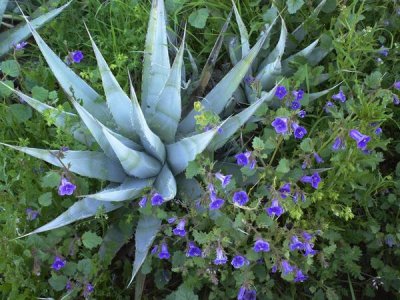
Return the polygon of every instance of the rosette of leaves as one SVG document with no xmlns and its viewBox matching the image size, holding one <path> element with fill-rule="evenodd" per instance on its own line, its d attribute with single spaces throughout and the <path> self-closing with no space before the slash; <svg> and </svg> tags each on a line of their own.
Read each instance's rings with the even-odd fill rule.
<svg viewBox="0 0 400 300">
<path fill-rule="evenodd" d="M 100 71 L 105 95 L 105 103 L 100 95 L 78 76 L 51 50 L 28 21 L 29 27 L 38 46 L 59 83 L 70 99 L 77 113 L 68 112 L 54 108 L 13 89 L 14 93 L 39 112 L 44 114 L 54 120 L 54 124 L 70 133 L 79 141 L 88 146 L 89 150 L 85 151 L 68 150 L 60 154 L 60 150 L 39 149 L 2 144 L 65 169 L 71 173 L 110 182 L 109 186 L 98 192 L 85 196 L 56 218 L 27 235 L 43 232 L 61 227 L 81 219 L 94 216 L 99 209 L 106 212 L 114 211 L 121 207 L 124 201 L 131 201 L 149 191 L 161 194 L 165 201 L 173 199 L 177 193 L 176 176 L 183 172 L 191 161 L 204 150 L 214 151 L 220 147 L 254 114 L 261 104 L 272 99 L 274 94 L 274 89 L 237 114 L 229 118 L 219 125 L 207 131 L 197 132 L 195 117 L 199 112 L 193 111 L 181 121 L 181 91 L 185 33 L 172 65 L 169 60 L 165 10 L 163 0 L 153 0 L 146 39 L 140 105 L 131 81 L 130 98 L 121 88 L 92 38 L 89 34 Z M 260 50 L 269 33 L 268 29 L 243 59 L 235 65 L 215 87 L 205 97 L 204 108 L 216 115 L 221 114 Z M 160 229 L 161 221 L 153 216 L 141 215 L 136 228 L 135 241 L 136 249 L 131 282 L 147 256 L 148 250 Z M 111 232 L 105 239 L 119 239 L 112 225 Z M 101 151 L 91 149 L 98 146 Z"/>
<path fill-rule="evenodd" d="M 253 103 L 259 95 L 260 91 L 268 91 L 273 87 L 276 80 L 283 77 L 287 78 L 294 74 L 298 69 L 295 65 L 297 60 L 315 67 L 331 50 L 331 46 L 321 45 L 319 38 L 300 51 L 296 49 L 298 44 L 302 42 L 308 33 L 304 25 L 309 20 L 314 20 L 317 16 L 325 4 L 327 0 L 322 0 L 307 19 L 291 33 L 288 33 L 284 20 L 280 18 L 281 25 L 279 38 L 275 47 L 271 47 L 267 40 L 258 56 L 253 62 L 245 79 L 241 84 L 235 94 L 236 101 L 243 103 Z M 239 31 L 239 37 L 231 38 L 228 44 L 229 53 L 232 64 L 234 65 L 249 53 L 250 48 L 249 33 L 239 13 L 234 1 L 232 1 L 235 15 Z M 326 94 L 335 87 L 316 93 L 306 93 L 304 97 L 312 101 Z M 328 74 L 321 74 L 318 78 L 318 84 L 328 79 Z M 274 6 L 269 10 L 277 16 L 279 10 Z M 271 29 L 277 22 L 274 21 L 270 24 L 265 25 Z"/>
<path fill-rule="evenodd" d="M 17 44 L 26 39 L 31 35 L 31 31 L 28 24 L 21 24 L 13 28 L 6 30 L 0 34 L 0 57 L 7 53 L 11 49 Z M 50 11 L 30 21 L 30 25 L 34 28 L 39 28 L 46 23 L 50 21 L 63 11 L 71 2 L 68 3 L 56 9 Z M 7 15 L 6 10 L 9 3 L 11 4 L 9 0 L 0 0 L 0 24 L 6 19 L 6 17 L 11 19 L 14 17 L 11 15 Z"/>
</svg>

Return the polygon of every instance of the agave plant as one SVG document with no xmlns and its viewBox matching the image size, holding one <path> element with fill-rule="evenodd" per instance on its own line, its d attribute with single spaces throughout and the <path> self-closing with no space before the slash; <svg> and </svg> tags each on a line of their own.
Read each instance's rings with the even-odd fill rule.
<svg viewBox="0 0 400 300">
<path fill-rule="evenodd" d="M 106 102 L 102 101 L 100 95 L 70 69 L 48 46 L 28 21 L 28 25 L 38 46 L 62 88 L 69 97 L 77 113 L 61 111 L 13 89 L 13 92 L 39 112 L 48 114 L 54 119 L 55 125 L 68 131 L 79 141 L 85 144 L 92 150 L 92 143 L 96 143 L 102 151 L 78 151 L 68 150 L 60 155 L 60 151 L 24 147 L 2 144 L 62 168 L 67 168 L 69 172 L 110 182 L 108 187 L 96 193 L 83 196 L 66 211 L 50 222 L 23 236 L 51 230 L 94 215 L 100 208 L 107 212 L 119 209 L 124 201 L 130 201 L 143 195 L 143 191 L 150 190 L 161 195 L 165 201 L 173 199 L 177 193 L 176 176 L 181 173 L 198 154 L 205 150 L 214 151 L 220 147 L 253 115 L 263 102 L 271 100 L 274 94 L 274 88 L 236 115 L 229 118 L 219 125 L 208 131 L 196 132 L 195 110 L 191 112 L 181 122 L 181 92 L 185 34 L 182 39 L 181 45 L 171 66 L 169 60 L 165 13 L 163 0 L 153 0 L 146 40 L 140 105 L 131 81 L 130 98 L 121 88 L 92 38 L 89 34 L 102 79 Z M 232 95 L 246 74 L 269 34 L 267 29 L 255 45 L 204 98 L 204 108 L 216 114 L 221 114 Z M 135 243 L 136 249 L 131 282 L 145 259 L 149 248 L 160 228 L 161 222 L 156 217 L 141 215 L 136 230 Z"/>
<path fill-rule="evenodd" d="M 282 77 L 288 77 L 293 74 L 296 70 L 291 64 L 300 57 L 305 58 L 310 65 L 315 66 L 328 54 L 331 49 L 318 46 L 319 39 L 316 40 L 302 50 L 295 52 L 296 45 L 293 40 L 299 43 L 304 40 L 307 33 L 304 27 L 305 21 L 291 33 L 292 39 L 288 39 L 288 32 L 284 21 L 281 17 L 281 28 L 278 42 L 275 47 L 271 49 L 268 47 L 261 50 L 260 55 L 253 61 L 252 65 L 249 69 L 246 80 L 243 81 L 235 93 L 236 100 L 243 103 L 247 102 L 252 103 L 257 100 L 257 94 L 261 91 L 268 91 L 273 87 L 277 78 Z M 232 1 L 236 20 L 238 25 L 240 37 L 235 37 L 230 40 L 228 47 L 231 61 L 234 65 L 241 59 L 247 55 L 250 50 L 249 34 L 234 2 Z M 326 94 L 335 87 L 316 93 L 310 93 L 305 96 L 312 101 Z M 319 13 L 325 4 L 327 0 L 322 0 L 309 17 L 316 17 Z M 328 79 L 328 74 L 322 74 L 319 79 L 319 83 Z M 257 88 L 252 88 L 248 81 L 255 81 Z M 274 26 L 276 22 L 274 21 L 269 27 Z"/>
<path fill-rule="evenodd" d="M 22 41 L 28 38 L 31 34 L 28 24 L 21 24 L 14 28 L 3 32 L 0 35 L 0 57 L 6 53 L 16 45 Z M 68 3 L 60 7 L 42 15 L 38 17 L 30 22 L 31 26 L 37 29 L 44 25 L 46 23 L 50 21 L 63 11 L 71 2 Z M 4 18 L 7 6 L 9 4 L 9 0 L 0 0 L 0 23 L 2 23 Z"/>
</svg>

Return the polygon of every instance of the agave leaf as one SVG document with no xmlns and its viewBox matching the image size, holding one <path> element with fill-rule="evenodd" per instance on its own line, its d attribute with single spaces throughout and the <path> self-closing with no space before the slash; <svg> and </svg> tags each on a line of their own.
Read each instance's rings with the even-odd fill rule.
<svg viewBox="0 0 400 300">
<path fill-rule="evenodd" d="M 76 202 L 63 213 L 53 220 L 46 224 L 27 234 L 23 235 L 17 238 L 20 238 L 34 234 L 43 232 L 51 230 L 65 226 L 79 220 L 90 217 L 95 216 L 100 206 L 105 212 L 109 212 L 117 209 L 122 206 L 122 204 L 107 202 L 98 201 L 94 199 L 89 198 L 85 198 Z"/>
<path fill-rule="evenodd" d="M 108 227 L 107 231 L 104 236 L 102 243 L 98 252 L 101 261 L 107 265 L 111 264 L 111 260 L 115 255 L 121 248 L 132 236 L 134 232 L 134 226 L 126 226 L 123 220 L 127 213 L 117 217 L 122 222 L 118 222 L 113 223 Z"/>
<path fill-rule="evenodd" d="M 128 177 L 120 186 L 115 187 L 103 190 L 97 193 L 89 195 L 81 196 L 86 197 L 100 201 L 109 202 L 119 202 L 129 200 L 131 200 L 141 194 L 144 189 L 151 186 L 154 181 L 154 178 L 144 179 L 137 179 Z"/>
<path fill-rule="evenodd" d="M 269 90 L 275 83 L 275 79 L 280 75 L 282 71 L 281 56 L 278 56 L 275 61 L 272 62 L 268 64 L 257 74 L 256 78 L 260 83 L 262 87 L 262 90 Z"/>
<path fill-rule="evenodd" d="M 139 145 L 121 135 L 110 130 L 92 116 L 91 114 L 75 101 L 72 98 L 71 101 L 78 113 L 84 123 L 87 127 L 94 138 L 107 156 L 111 159 L 118 160 L 118 159 L 110 143 L 105 135 L 103 130 L 105 129 L 123 144 L 128 147 L 135 150 L 142 150 L 143 148 Z"/>
<path fill-rule="evenodd" d="M 221 113 L 230 98 L 239 85 L 249 69 L 254 59 L 259 52 L 266 38 L 269 34 L 272 27 L 272 24 L 265 33 L 264 32 L 255 45 L 250 51 L 248 55 L 235 65 L 228 73 L 205 97 L 201 102 L 204 108 L 217 114 Z M 195 117 L 198 113 L 193 109 L 184 119 L 179 125 L 178 130 L 183 133 L 189 133 L 194 131 L 195 125 Z"/>
<path fill-rule="evenodd" d="M 94 141 L 91 135 L 87 131 L 84 125 L 79 121 L 79 117 L 72 113 L 61 111 L 53 107 L 39 101 L 26 95 L 21 92 L 10 87 L 2 82 L 0 84 L 7 88 L 11 90 L 19 97 L 23 100 L 29 105 L 36 110 L 42 114 L 49 113 L 50 117 L 53 119 L 56 126 L 70 132 L 74 137 L 78 141 L 88 146 L 92 145 Z"/>
<path fill-rule="evenodd" d="M 177 187 L 175 178 L 168 166 L 169 165 L 165 164 L 164 165 L 160 173 L 159 173 L 153 186 L 158 193 L 162 195 L 165 201 L 167 201 L 173 199 L 176 195 L 177 191 Z"/>
<path fill-rule="evenodd" d="M 206 150 L 214 151 L 222 147 L 231 137 L 241 127 L 248 121 L 250 117 L 254 115 L 262 103 L 269 101 L 274 97 L 276 86 L 268 93 L 264 93 L 261 98 L 242 111 L 236 115 L 231 117 L 221 126 L 223 132 L 215 136 L 208 146 Z"/>
<path fill-rule="evenodd" d="M 102 77 L 103 87 L 106 97 L 109 109 L 121 133 L 125 136 L 130 138 L 136 142 L 139 140 L 137 129 L 131 121 L 133 114 L 133 107 L 131 101 L 120 86 L 99 50 L 93 39 L 88 30 L 88 32 L 96 58 L 101 76 Z"/>
<path fill-rule="evenodd" d="M 241 45 L 242 57 L 243 58 L 247 56 L 250 50 L 249 37 L 249 35 L 245 25 L 233 0 L 232 1 L 233 7 L 237 24 L 238 24 L 241 41 Z"/>
<path fill-rule="evenodd" d="M 181 116 L 181 87 L 182 71 L 185 37 L 186 33 L 185 31 L 182 42 L 173 64 L 167 81 L 155 103 L 155 113 L 148 117 L 149 122 L 148 123 L 150 128 L 166 143 L 171 143 L 175 141 L 175 135 Z"/>
<path fill-rule="evenodd" d="M 195 159 L 196 156 L 204 150 L 211 141 L 216 134 L 218 129 L 214 128 L 205 132 L 188 137 L 185 138 L 173 144 L 167 145 L 167 160 L 169 164 L 174 175 L 178 174 L 184 170 L 185 170 L 189 162 Z"/>
<path fill-rule="evenodd" d="M 281 20 L 281 30 L 279 39 L 277 44 L 273 51 L 268 55 L 260 65 L 258 69 L 258 73 L 260 73 L 264 70 L 267 65 L 272 63 L 277 60 L 278 57 L 282 57 L 284 53 L 287 39 L 287 34 L 288 34 L 285 22 L 284 21 L 282 17 Z"/>
<path fill-rule="evenodd" d="M 152 177 L 158 174 L 161 169 L 161 165 L 159 161 L 145 153 L 140 151 L 134 150 L 126 146 L 122 143 L 116 138 L 107 130 L 103 127 L 103 132 L 108 141 L 112 148 L 112 149 L 119 160 L 126 173 L 131 176 L 134 176 L 140 178 L 147 178 Z"/>
<path fill-rule="evenodd" d="M 98 101 L 100 99 L 100 95 L 83 80 L 70 69 L 48 46 L 28 21 L 27 21 L 32 34 L 35 39 L 37 44 L 48 64 L 54 75 L 57 79 L 66 94 L 71 98 L 82 100 L 83 106 L 97 119 L 104 123 L 110 122 L 111 118 L 110 114 L 105 104 Z"/>
<path fill-rule="evenodd" d="M 315 66 L 322 61 L 332 49 L 332 47 L 327 49 L 328 48 L 323 48 L 321 45 L 320 47 L 316 47 L 309 56 L 308 58 L 308 62 L 311 66 Z"/>
<path fill-rule="evenodd" d="M 285 59 L 282 63 L 282 73 L 284 76 L 288 76 L 292 74 L 295 70 L 291 67 L 290 68 L 290 63 L 294 61 L 295 58 L 300 57 L 304 57 L 307 59 L 311 56 L 312 52 L 317 45 L 319 41 L 319 39 L 318 39 L 305 48 L 297 53 L 296 53 Z"/>
<path fill-rule="evenodd" d="M 0 34 L 0 57 L 6 53 L 11 49 L 12 49 L 14 45 L 24 40 L 30 36 L 31 32 L 29 27 L 38 28 L 42 26 L 54 18 L 64 10 L 73 1 L 71 1 L 66 4 L 60 7 L 42 15 L 31 21 L 30 24 L 22 24 L 13 29 L 4 32 Z M 7 6 L 7 1 L 1 0 L 2 4 L 0 4 L 0 16 L 2 19 L 5 8 L 4 5 Z"/>
<path fill-rule="evenodd" d="M 84 176 L 113 182 L 121 182 L 125 180 L 126 175 L 123 169 L 119 164 L 111 160 L 102 152 L 84 151 L 74 151 L 70 150 L 66 152 L 63 152 L 64 158 L 58 158 L 57 156 L 60 150 L 51 150 L 14 146 L 3 143 L 0 144 L 25 153 L 29 155 L 40 159 L 58 167 L 68 167 L 71 172 Z"/>
<path fill-rule="evenodd" d="M 238 63 L 239 59 L 238 60 L 238 55 L 237 51 L 239 47 L 237 37 L 234 37 L 230 39 L 228 43 L 228 50 L 230 58 L 231 61 L 233 65 L 236 65 Z"/>
<path fill-rule="evenodd" d="M 2 0 L 0 3 L 0 23 L 2 22 L 3 16 L 8 3 L 8 0 Z"/>
<path fill-rule="evenodd" d="M 161 228 L 161 221 L 155 216 L 141 215 L 136 229 L 135 240 L 135 256 L 131 278 L 128 284 L 128 288 L 130 286 L 143 263 L 147 256 L 148 251 Z"/>
<path fill-rule="evenodd" d="M 197 64 L 196 63 L 189 49 L 187 48 L 186 47 L 187 54 L 188 52 L 189 61 L 191 65 L 192 71 L 192 78 L 198 78 L 199 73 Z"/>
<path fill-rule="evenodd" d="M 144 61 L 142 83 L 142 95 L 141 99 L 142 103 L 142 110 L 146 117 L 154 112 L 156 101 L 168 78 L 170 73 L 170 65 L 168 53 L 168 47 L 166 25 L 166 20 L 164 4 L 163 0 L 153 0 L 149 20 L 148 28 L 145 45 Z"/>
<path fill-rule="evenodd" d="M 163 143 L 159 137 L 151 131 L 148 125 L 138 102 L 133 86 L 131 79 L 130 81 L 131 99 L 133 108 L 131 122 L 138 133 L 141 143 L 148 153 L 155 157 L 162 163 L 164 163 L 166 155 L 165 151 L 165 147 Z"/>
<path fill-rule="evenodd" d="M 341 83 L 340 81 L 340 83 L 330 88 L 319 92 L 313 93 L 308 94 L 308 98 L 310 102 L 311 102 L 327 94 L 332 90 L 338 87 Z"/>
</svg>

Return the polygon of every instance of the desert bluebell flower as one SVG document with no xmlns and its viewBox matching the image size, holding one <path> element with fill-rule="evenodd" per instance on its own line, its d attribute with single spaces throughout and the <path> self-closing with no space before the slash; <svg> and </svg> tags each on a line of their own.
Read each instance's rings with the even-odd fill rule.
<svg viewBox="0 0 400 300">
<path fill-rule="evenodd" d="M 178 223 L 176 227 L 176 228 L 173 229 L 173 234 L 179 236 L 184 237 L 186 234 L 185 226 L 186 222 L 185 219 L 181 219 Z"/>
<path fill-rule="evenodd" d="M 272 217 L 272 216 L 276 216 L 278 217 L 283 214 L 284 210 L 282 206 L 281 207 L 277 199 L 273 199 L 271 205 L 267 210 L 268 215 Z"/>
<path fill-rule="evenodd" d="M 275 93 L 275 96 L 281 100 L 287 95 L 287 91 L 285 87 L 283 86 L 278 86 Z"/>
<path fill-rule="evenodd" d="M 236 203 L 241 206 L 245 205 L 249 200 L 249 198 L 246 192 L 244 191 L 237 191 L 239 192 L 235 192 L 233 196 L 233 202 Z"/>
<path fill-rule="evenodd" d="M 311 244 L 307 242 L 307 243 L 304 244 L 304 252 L 305 250 L 304 256 L 309 256 L 309 255 L 311 256 L 316 254 L 318 252 L 312 248 L 313 246 L 313 244 Z"/>
<path fill-rule="evenodd" d="M 321 181 L 321 177 L 320 177 L 318 172 L 315 172 L 313 175 L 309 176 L 304 176 L 299 180 L 304 183 L 309 183 L 315 189 L 317 189 L 319 184 Z"/>
<path fill-rule="evenodd" d="M 296 123 L 292 123 L 292 127 L 294 135 L 296 139 L 301 139 L 307 134 L 307 130 L 304 127 L 300 126 Z"/>
<path fill-rule="evenodd" d="M 216 178 L 220 180 L 223 188 L 224 188 L 230 183 L 232 176 L 233 175 L 228 175 L 224 176 L 222 173 L 218 172 L 215 175 Z"/>
<path fill-rule="evenodd" d="M 279 190 L 281 198 L 285 199 L 290 194 L 291 190 L 291 184 L 289 183 L 285 183 Z"/>
<path fill-rule="evenodd" d="M 400 81 L 396 81 L 393 85 L 395 89 L 400 90 Z"/>
<path fill-rule="evenodd" d="M 288 261 L 286 260 L 282 260 L 281 264 L 282 270 L 283 275 L 288 275 L 288 274 L 293 272 L 294 271 L 294 267 L 290 265 Z"/>
<path fill-rule="evenodd" d="M 71 58 L 74 63 L 80 63 L 84 57 L 83 53 L 81 52 L 83 51 L 77 50 L 76 51 L 72 51 L 70 54 Z"/>
<path fill-rule="evenodd" d="M 231 262 L 232 266 L 237 269 L 249 264 L 249 262 L 246 257 L 245 257 L 241 255 L 238 255 L 234 257 Z"/>
<path fill-rule="evenodd" d="M 353 129 L 349 131 L 349 136 L 357 142 L 357 147 L 362 150 L 366 148 L 367 147 L 367 143 L 371 140 L 371 137 L 368 136 L 361 133 L 357 130 L 355 129 Z"/>
<path fill-rule="evenodd" d="M 66 263 L 66 260 L 58 256 L 56 256 L 52 265 L 51 268 L 57 271 L 58 271 L 65 267 Z"/>
<path fill-rule="evenodd" d="M 400 100 L 398 96 L 397 95 L 393 95 L 393 104 L 395 105 L 399 105 L 400 104 Z"/>
<path fill-rule="evenodd" d="M 170 257 L 170 253 L 169 253 L 167 244 L 165 243 L 166 242 L 162 243 L 161 247 L 161 251 L 159 252 L 158 257 L 161 259 L 169 259 Z"/>
<path fill-rule="evenodd" d="M 288 118 L 284 117 L 278 117 L 274 119 L 274 120 L 271 124 L 274 128 L 276 132 L 276 133 L 280 134 L 284 134 L 288 132 Z"/>
<path fill-rule="evenodd" d="M 337 100 L 343 103 L 346 101 L 346 97 L 342 90 L 340 90 L 338 94 L 334 94 L 332 97 L 333 100 Z"/>
<path fill-rule="evenodd" d="M 289 247 L 290 251 L 299 250 L 303 250 L 305 247 L 305 245 L 300 241 L 296 235 L 293 235 L 291 239 L 291 244 L 290 242 Z"/>
<path fill-rule="evenodd" d="M 292 92 L 293 97 L 294 95 L 294 100 L 297 101 L 299 101 L 303 99 L 304 95 L 304 91 L 302 89 L 298 90 L 296 92 L 296 90 Z"/>
<path fill-rule="evenodd" d="M 26 211 L 26 215 L 27 215 L 26 219 L 29 221 L 33 221 L 34 220 L 38 217 L 39 213 L 37 210 L 33 210 L 32 208 L 27 208 Z"/>
<path fill-rule="evenodd" d="M 293 100 L 295 101 L 292 101 L 291 105 L 291 109 L 294 110 L 300 109 L 301 107 L 301 103 L 299 101 Z"/>
<path fill-rule="evenodd" d="M 154 206 L 158 206 L 162 205 L 163 201 L 164 203 L 164 198 L 162 197 L 163 196 L 157 193 L 154 193 L 151 199 L 151 205 Z"/>
<path fill-rule="evenodd" d="M 216 250 L 216 258 L 214 260 L 214 264 L 219 265 L 226 264 L 227 260 L 228 260 L 226 255 L 221 247 L 218 247 Z"/>
<path fill-rule="evenodd" d="M 189 242 L 188 249 L 186 253 L 186 256 L 189 257 L 200 257 L 202 253 L 201 249 L 193 242 Z"/>
<path fill-rule="evenodd" d="M 61 182 L 58 188 L 58 194 L 61 196 L 68 195 L 72 195 L 76 188 L 76 185 L 72 184 L 67 178 L 63 178 L 62 177 Z"/>
<path fill-rule="evenodd" d="M 295 274 L 294 282 L 303 282 L 308 279 L 308 276 L 302 273 L 302 272 L 300 269 L 296 271 L 296 276 Z"/>
<path fill-rule="evenodd" d="M 258 253 L 259 252 L 269 252 L 270 250 L 270 246 L 268 242 L 262 239 L 259 239 L 254 243 L 253 250 Z"/>
<path fill-rule="evenodd" d="M 28 43 L 25 41 L 21 41 L 21 42 L 14 44 L 14 49 L 17 51 L 19 51 L 25 48 Z"/>
<path fill-rule="evenodd" d="M 318 153 L 314 152 L 313 155 L 317 163 L 320 164 L 318 163 L 323 163 L 324 161 L 319 155 Z"/>
<path fill-rule="evenodd" d="M 337 137 L 334 141 L 334 142 L 332 146 L 332 150 L 334 151 L 338 151 L 340 149 L 345 149 L 345 147 L 346 147 L 344 142 L 342 138 L 341 137 Z"/>
<path fill-rule="evenodd" d="M 146 206 L 147 202 L 147 197 L 145 196 L 143 196 L 139 202 L 139 204 L 138 202 L 140 208 L 144 208 Z"/>
<path fill-rule="evenodd" d="M 306 111 L 304 110 L 300 110 L 297 115 L 299 116 L 297 117 L 304 118 L 306 115 Z"/>
</svg>

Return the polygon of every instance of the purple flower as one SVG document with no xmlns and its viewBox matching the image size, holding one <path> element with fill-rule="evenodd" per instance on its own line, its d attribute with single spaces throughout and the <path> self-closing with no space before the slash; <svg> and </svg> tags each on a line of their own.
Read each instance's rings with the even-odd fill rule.
<svg viewBox="0 0 400 300">
<path fill-rule="evenodd" d="M 242 286 L 239 290 L 237 297 L 237 300 L 256 300 L 256 292 L 255 290 L 251 290 L 247 289 L 246 288 Z"/>
<path fill-rule="evenodd" d="M 73 62 L 76 63 L 80 63 L 84 57 L 83 53 L 81 52 L 83 51 L 77 50 L 76 51 L 72 51 L 70 54 L 70 56 Z"/>
<path fill-rule="evenodd" d="M 291 244 L 290 242 L 289 247 L 290 251 L 299 250 L 303 250 L 305 246 L 302 242 L 301 243 L 296 235 L 294 236 L 292 236 L 291 240 Z"/>
<path fill-rule="evenodd" d="M 305 231 L 302 233 L 302 238 L 303 236 L 304 240 L 309 241 L 312 239 L 312 235 Z"/>
<path fill-rule="evenodd" d="M 304 256 L 314 255 L 318 252 L 312 248 L 313 246 L 313 244 L 307 243 L 305 243 L 304 248 L 305 251 Z"/>
<path fill-rule="evenodd" d="M 398 96 L 397 95 L 393 95 L 393 104 L 395 105 L 399 105 L 400 104 L 400 100 Z"/>
<path fill-rule="evenodd" d="M 338 100 L 343 103 L 346 101 L 346 97 L 342 90 L 340 90 L 338 94 L 334 94 L 332 97 L 333 100 Z"/>
<path fill-rule="evenodd" d="M 72 289 L 72 282 L 69 280 L 68 280 L 65 287 L 66 290 L 69 291 Z"/>
<path fill-rule="evenodd" d="M 296 191 L 292 197 L 293 202 L 296 203 L 298 202 L 298 198 L 300 193 L 297 191 Z"/>
<path fill-rule="evenodd" d="M 375 134 L 378 135 L 382 134 L 382 129 L 379 127 L 375 129 Z"/>
<path fill-rule="evenodd" d="M 26 219 L 29 221 L 33 221 L 34 220 L 38 217 L 39 213 L 37 210 L 33 210 L 32 208 L 27 208 L 26 211 L 26 215 L 27 215 Z"/>
<path fill-rule="evenodd" d="M 28 43 L 25 41 L 21 41 L 21 42 L 14 44 L 14 49 L 17 51 L 19 51 L 23 49 Z"/>
<path fill-rule="evenodd" d="M 318 164 L 321 163 L 325 162 L 324 161 L 318 154 L 319 153 L 314 152 L 313 154 L 315 159 Z"/>
<path fill-rule="evenodd" d="M 293 101 L 292 101 L 291 105 L 291 109 L 294 110 L 300 109 L 301 107 L 301 103 L 299 101 L 295 100 Z"/>
<path fill-rule="evenodd" d="M 227 260 L 227 257 L 224 252 L 222 248 L 220 247 L 219 246 L 216 250 L 216 258 L 214 260 L 214 264 L 219 265 L 226 264 Z"/>
<path fill-rule="evenodd" d="M 297 115 L 299 116 L 297 117 L 304 118 L 306 115 L 306 111 L 304 110 L 300 110 Z"/>
<path fill-rule="evenodd" d="M 58 189 L 58 194 L 61 196 L 68 195 L 72 195 L 76 188 L 76 185 L 75 185 L 70 182 L 69 182 L 67 178 L 62 178 L 61 181 L 60 185 Z"/>
<path fill-rule="evenodd" d="M 87 298 L 89 295 L 90 294 L 94 291 L 94 287 L 91 283 L 87 283 L 85 286 L 84 293 L 83 293 L 85 298 Z"/>
<path fill-rule="evenodd" d="M 259 239 L 254 243 L 253 250 L 258 253 L 259 252 L 269 252 L 270 250 L 270 246 L 268 242 L 262 239 Z"/>
<path fill-rule="evenodd" d="M 234 268 L 238 269 L 244 266 L 249 264 L 249 262 L 246 257 L 240 255 L 236 255 L 232 260 L 231 263 Z"/>
<path fill-rule="evenodd" d="M 267 207 L 267 212 L 270 217 L 275 216 L 279 217 L 284 211 L 283 207 L 280 206 L 278 200 L 273 198 L 271 206 L 268 209 Z"/>
<path fill-rule="evenodd" d="M 286 199 L 289 193 L 290 195 L 291 189 L 291 184 L 289 183 L 285 183 L 279 190 L 281 198 L 285 199 L 285 197 Z"/>
<path fill-rule="evenodd" d="M 248 165 L 250 160 L 249 160 L 251 156 L 251 152 L 249 151 L 246 152 L 237 154 L 236 156 L 235 154 L 236 161 L 237 159 L 237 164 L 240 166 L 244 166 Z"/>
<path fill-rule="evenodd" d="M 345 147 L 346 147 L 342 138 L 341 137 L 337 137 L 334 141 L 334 142 L 332 146 L 332 150 L 334 151 L 338 151 L 340 149 L 345 149 Z"/>
<path fill-rule="evenodd" d="M 392 235 L 388 235 L 387 237 L 386 235 L 385 242 L 386 243 L 388 247 L 392 247 L 396 244 L 393 236 Z"/>
<path fill-rule="evenodd" d="M 224 188 L 230 183 L 232 176 L 233 175 L 228 175 L 224 176 L 222 173 L 218 172 L 215 175 L 216 178 L 220 180 L 223 188 Z"/>
<path fill-rule="evenodd" d="M 316 189 L 317 189 L 319 184 L 321 181 L 321 179 L 318 173 L 316 171 L 313 175 L 309 176 L 303 176 L 300 180 L 301 182 L 306 183 L 310 183 L 313 188 Z"/>
<path fill-rule="evenodd" d="M 294 132 L 294 135 L 296 139 L 301 139 L 307 134 L 307 130 L 304 127 L 300 126 L 296 123 L 292 123 L 292 128 Z"/>
<path fill-rule="evenodd" d="M 244 191 L 238 191 L 240 192 L 235 192 L 233 196 L 233 202 L 236 203 L 241 206 L 245 205 L 249 200 L 247 193 Z"/>
<path fill-rule="evenodd" d="M 152 248 L 151 253 L 152 255 L 156 254 L 158 250 L 158 245 L 156 245 Z"/>
<path fill-rule="evenodd" d="M 325 105 L 325 109 L 324 107 L 325 112 L 329 113 L 327 112 L 329 112 L 329 108 L 334 106 L 334 104 L 330 101 L 328 101 Z"/>
<path fill-rule="evenodd" d="M 273 273 L 276 273 L 277 271 L 277 266 L 275 265 L 273 265 L 271 269 L 272 274 Z"/>
<path fill-rule="evenodd" d="M 246 75 L 244 78 L 244 82 L 248 85 L 250 85 L 254 83 L 255 82 L 255 78 L 254 77 L 250 75 Z"/>
<path fill-rule="evenodd" d="M 224 203 L 224 200 L 220 198 L 217 198 L 215 191 L 210 194 L 211 203 L 210 201 L 209 208 L 211 210 L 217 210 L 221 208 Z"/>
<path fill-rule="evenodd" d="M 297 269 L 296 275 L 294 279 L 294 282 L 303 282 L 308 279 L 308 276 L 304 275 L 300 269 L 298 271 Z"/>
<path fill-rule="evenodd" d="M 382 47 L 378 52 L 379 54 L 385 57 L 387 57 L 389 54 L 389 49 Z"/>
<path fill-rule="evenodd" d="M 167 244 L 164 241 L 161 246 L 161 250 L 158 255 L 159 258 L 162 259 L 169 259 L 170 257 L 170 253 L 169 253 Z"/>
<path fill-rule="evenodd" d="M 274 119 L 274 120 L 271 124 L 274 128 L 276 132 L 276 133 L 280 134 L 284 134 L 288 132 L 288 118 L 282 117 L 278 117 Z"/>
<path fill-rule="evenodd" d="M 185 226 L 186 222 L 185 219 L 181 219 L 178 223 L 176 227 L 176 228 L 173 229 L 173 234 L 179 236 L 184 237 L 186 234 Z"/>
<path fill-rule="evenodd" d="M 175 222 L 177 218 L 176 217 L 172 217 L 168 219 L 167 218 L 167 222 L 170 224 L 174 223 Z"/>
<path fill-rule="evenodd" d="M 371 138 L 369 136 L 362 134 L 357 130 L 355 129 L 353 129 L 349 131 L 349 136 L 357 142 L 357 147 L 362 150 L 366 148 L 367 147 L 367 143 L 369 142 Z"/>
<path fill-rule="evenodd" d="M 189 257 L 200 257 L 202 253 L 201 249 L 197 246 L 196 246 L 194 242 L 189 242 L 188 251 L 187 249 L 186 256 Z"/>
<path fill-rule="evenodd" d="M 162 204 L 164 200 L 163 196 L 157 193 L 154 193 L 151 199 L 151 205 L 154 206 L 158 206 L 162 205 Z"/>
<path fill-rule="evenodd" d="M 393 84 L 393 85 L 395 89 L 400 90 L 400 81 L 398 81 Z"/>
<path fill-rule="evenodd" d="M 147 197 L 145 196 L 143 196 L 139 202 L 139 206 L 140 208 L 144 208 L 146 206 L 147 202 Z"/>
<path fill-rule="evenodd" d="M 294 270 L 293 266 L 291 266 L 287 260 L 283 260 L 281 263 L 281 264 L 283 275 L 286 275 L 293 272 Z"/>
<path fill-rule="evenodd" d="M 299 101 L 303 99 L 304 95 L 304 91 L 301 89 L 297 91 L 296 90 L 292 92 L 293 97 L 294 95 L 294 100 L 297 101 Z"/>
<path fill-rule="evenodd" d="M 275 93 L 275 96 L 281 100 L 287 95 L 287 91 L 285 87 L 283 86 L 278 86 Z"/>
<path fill-rule="evenodd" d="M 66 260 L 58 256 L 56 256 L 52 265 L 51 268 L 57 271 L 58 271 L 63 268 L 65 267 L 66 261 Z"/>
</svg>

